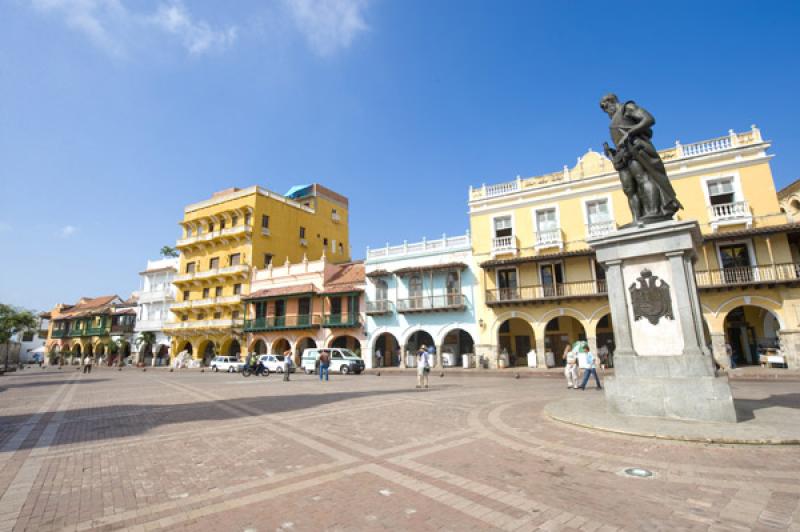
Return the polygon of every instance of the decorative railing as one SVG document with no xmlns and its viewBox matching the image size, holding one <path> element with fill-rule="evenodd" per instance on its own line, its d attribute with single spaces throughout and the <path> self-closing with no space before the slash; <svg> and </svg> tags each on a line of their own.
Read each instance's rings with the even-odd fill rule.
<svg viewBox="0 0 800 532">
<path fill-rule="evenodd" d="M 563 246 L 562 231 L 559 229 L 540 231 L 536 233 L 536 247 L 540 248 L 544 247 Z"/>
<path fill-rule="evenodd" d="M 175 330 L 193 329 L 204 328 L 208 328 L 223 329 L 241 327 L 244 321 L 240 319 L 219 319 L 217 320 L 199 320 L 175 322 L 169 322 L 164 324 L 164 329 Z"/>
<path fill-rule="evenodd" d="M 331 217 L 332 221 L 335 222 L 339 222 L 341 221 L 341 217 L 338 212 L 332 212 Z"/>
<path fill-rule="evenodd" d="M 734 146 L 730 136 L 726 136 L 695 143 L 682 145 L 678 144 L 679 148 L 678 152 L 679 156 L 685 157 L 689 157 L 711 153 L 729 149 Z"/>
<path fill-rule="evenodd" d="M 323 326 L 329 328 L 340 328 L 359 327 L 361 324 L 361 320 L 359 314 L 326 314 L 323 319 Z"/>
<path fill-rule="evenodd" d="M 458 310 L 464 309 L 466 305 L 466 301 L 463 294 L 455 293 L 450 294 L 432 295 L 415 297 L 397 300 L 397 311 L 403 313 L 433 311 Z"/>
<path fill-rule="evenodd" d="M 546 300 L 576 297 L 585 297 L 607 295 L 607 287 L 605 279 L 586 281 L 559 283 L 548 285 L 534 285 L 511 288 L 504 288 L 490 289 L 486 291 L 486 303 L 493 303 Z"/>
<path fill-rule="evenodd" d="M 800 280 L 800 264 L 796 263 L 780 263 L 782 264 L 733 267 L 714 270 L 696 271 L 695 275 L 697 287 L 709 287 L 753 284 L 796 281 Z"/>
<path fill-rule="evenodd" d="M 51 337 L 54 338 L 62 338 L 68 335 L 68 331 L 65 329 L 53 329 L 52 332 Z"/>
<path fill-rule="evenodd" d="M 278 330 L 311 328 L 320 326 L 321 320 L 321 316 L 318 314 L 303 314 L 299 315 L 268 316 L 245 320 L 244 325 L 244 331 L 249 332 Z"/>
<path fill-rule="evenodd" d="M 385 247 L 372 249 L 367 248 L 367 261 L 376 259 L 396 257 L 401 257 L 409 255 L 421 254 L 433 252 L 468 249 L 471 244 L 470 235 L 468 231 L 466 234 L 453 237 L 442 235 L 442 239 L 436 239 L 432 240 L 424 239 L 422 241 L 411 243 L 405 242 L 400 245 L 391 246 L 387 243 Z"/>
<path fill-rule="evenodd" d="M 211 269 L 203 271 L 197 271 L 190 273 L 186 273 L 175 276 L 174 282 L 178 282 L 208 278 L 218 276 L 222 276 L 240 274 L 245 274 L 249 272 L 249 266 L 245 264 L 231 266 Z"/>
<path fill-rule="evenodd" d="M 142 291 L 138 292 L 138 302 L 141 303 L 169 300 L 174 298 L 174 294 L 172 290 L 166 287 L 164 288 L 160 288 L 147 291 Z"/>
<path fill-rule="evenodd" d="M 512 236 L 497 237 L 493 238 L 492 243 L 492 250 L 493 254 L 508 253 L 516 253 L 518 250 L 516 237 L 512 235 Z"/>
<path fill-rule="evenodd" d="M 715 221 L 737 219 L 751 218 L 748 202 L 744 201 L 730 203 L 714 205 L 710 205 L 710 218 Z"/>
<path fill-rule="evenodd" d="M 108 334 L 108 329 L 106 325 L 103 325 L 95 327 L 87 327 L 84 334 L 87 336 L 95 336 Z M 130 325 L 131 331 L 123 331 L 126 332 L 132 332 L 134 326 Z M 114 326 L 110 329 L 115 332 Z"/>
<path fill-rule="evenodd" d="M 366 313 L 372 315 L 387 314 L 392 312 L 394 308 L 394 304 L 388 300 L 381 300 L 377 301 L 367 301 L 366 306 Z"/>
<path fill-rule="evenodd" d="M 115 324 L 110 326 L 111 333 L 133 333 L 135 326 L 133 323 L 127 323 L 125 324 Z"/>
<path fill-rule="evenodd" d="M 80 328 L 74 328 L 69 330 L 68 335 L 70 337 L 77 337 L 82 336 L 86 333 L 84 333 L 84 329 Z"/>
<path fill-rule="evenodd" d="M 248 225 L 240 225 L 238 226 L 232 227 L 214 231 L 177 240 L 176 245 L 179 248 L 203 242 L 208 242 L 224 236 L 230 237 L 232 236 L 243 235 L 252 231 L 252 227 Z"/>
<path fill-rule="evenodd" d="M 614 221 L 603 221 L 601 222 L 587 223 L 587 234 L 589 238 L 597 238 L 606 236 L 612 231 L 616 229 L 616 225 Z"/>
</svg>

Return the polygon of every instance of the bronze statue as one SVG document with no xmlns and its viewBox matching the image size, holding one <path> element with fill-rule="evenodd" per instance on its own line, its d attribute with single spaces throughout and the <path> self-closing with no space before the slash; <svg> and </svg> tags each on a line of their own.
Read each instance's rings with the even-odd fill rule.
<svg viewBox="0 0 800 532">
<path fill-rule="evenodd" d="M 621 104 L 615 94 L 609 93 L 601 99 L 600 106 L 610 117 L 610 134 L 616 149 L 604 142 L 604 151 L 618 172 L 633 218 L 633 226 L 672 219 L 675 213 L 682 207 L 668 178 L 663 162 L 652 142 L 652 127 L 655 123 L 654 117 L 631 100 Z"/>
</svg>

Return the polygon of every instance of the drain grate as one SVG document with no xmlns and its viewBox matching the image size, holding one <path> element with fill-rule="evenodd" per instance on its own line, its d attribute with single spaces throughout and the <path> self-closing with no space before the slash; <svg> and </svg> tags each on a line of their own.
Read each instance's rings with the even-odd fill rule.
<svg viewBox="0 0 800 532">
<path fill-rule="evenodd" d="M 654 476 L 654 473 L 651 471 L 646 469 L 633 467 L 634 468 L 628 468 L 623 471 L 625 475 L 634 477 L 639 478 L 649 478 Z"/>
</svg>

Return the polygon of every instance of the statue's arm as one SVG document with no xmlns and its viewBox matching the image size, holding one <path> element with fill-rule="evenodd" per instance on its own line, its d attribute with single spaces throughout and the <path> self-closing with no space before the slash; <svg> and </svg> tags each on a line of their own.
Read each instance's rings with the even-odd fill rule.
<svg viewBox="0 0 800 532">
<path fill-rule="evenodd" d="M 635 137 L 643 131 L 651 127 L 655 124 L 655 119 L 649 112 L 632 102 L 628 102 L 625 106 L 624 112 L 626 116 L 636 121 L 636 125 L 634 126 L 628 131 L 627 136 L 631 136 Z"/>
</svg>

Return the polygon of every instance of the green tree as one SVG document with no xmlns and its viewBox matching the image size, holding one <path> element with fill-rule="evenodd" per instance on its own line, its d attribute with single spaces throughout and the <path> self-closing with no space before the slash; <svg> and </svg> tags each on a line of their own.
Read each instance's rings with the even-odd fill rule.
<svg viewBox="0 0 800 532">
<path fill-rule="evenodd" d="M 139 352 L 139 362 L 144 363 L 147 355 L 152 355 L 152 349 L 156 342 L 156 334 L 151 331 L 144 331 L 139 334 L 134 341 L 134 344 Z M 146 350 L 143 353 L 141 347 L 144 346 Z"/>
<path fill-rule="evenodd" d="M 167 246 L 166 245 L 161 248 L 160 253 L 162 257 L 169 258 L 174 258 L 179 256 L 179 251 L 175 247 Z"/>
<path fill-rule="evenodd" d="M 10 346 L 11 337 L 19 333 L 35 330 L 38 325 L 38 319 L 32 312 L 9 305 L 0 303 L 0 345 L 4 345 L 5 350 L 4 371 L 8 370 Z"/>
</svg>

